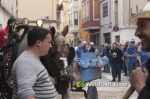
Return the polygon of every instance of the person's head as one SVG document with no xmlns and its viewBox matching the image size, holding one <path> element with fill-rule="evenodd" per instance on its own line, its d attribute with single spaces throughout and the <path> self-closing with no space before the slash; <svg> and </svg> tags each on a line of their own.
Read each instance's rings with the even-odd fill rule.
<svg viewBox="0 0 150 99">
<path fill-rule="evenodd" d="M 123 44 L 119 43 L 117 44 L 117 48 L 121 49 L 122 45 Z"/>
<path fill-rule="evenodd" d="M 52 47 L 51 42 L 52 40 L 50 32 L 51 34 L 51 32 L 46 29 L 39 27 L 35 27 L 31 28 L 28 32 L 27 39 L 28 47 L 32 47 L 39 48 L 37 50 L 39 51 L 41 56 L 43 56 L 47 54 L 48 54 L 49 49 Z"/>
<path fill-rule="evenodd" d="M 94 44 L 93 42 L 90 42 L 90 45 L 91 47 L 95 45 Z"/>
<path fill-rule="evenodd" d="M 133 47 L 135 44 L 135 40 L 133 38 L 130 42 L 130 46 Z"/>
<path fill-rule="evenodd" d="M 125 45 L 128 45 L 129 43 L 129 41 L 127 39 L 125 42 Z"/>
<path fill-rule="evenodd" d="M 113 49 L 117 49 L 117 43 L 113 43 Z"/>
<path fill-rule="evenodd" d="M 9 26 L 14 22 L 17 20 L 13 17 L 10 17 L 7 22 L 7 26 Z"/>
<path fill-rule="evenodd" d="M 83 41 L 83 45 L 85 46 L 87 44 L 86 41 Z"/>
<path fill-rule="evenodd" d="M 9 32 L 11 35 L 12 31 L 12 23 L 16 21 L 16 19 L 14 17 L 10 17 L 7 22 L 7 25 L 9 28 L 8 34 Z"/>
<path fill-rule="evenodd" d="M 108 43 L 105 43 L 104 46 L 104 48 L 107 48 L 108 47 Z"/>
<path fill-rule="evenodd" d="M 141 49 L 144 51 L 150 51 L 150 45 L 149 47 L 150 43 L 150 2 L 148 2 L 142 11 L 132 16 L 129 20 L 132 24 L 136 24 L 137 26 L 136 33 L 135 31 L 135 36 L 139 37 L 140 40 L 141 38 L 141 46 L 142 44 Z"/>
<path fill-rule="evenodd" d="M 82 48 L 82 43 L 79 43 L 78 48 Z"/>
</svg>

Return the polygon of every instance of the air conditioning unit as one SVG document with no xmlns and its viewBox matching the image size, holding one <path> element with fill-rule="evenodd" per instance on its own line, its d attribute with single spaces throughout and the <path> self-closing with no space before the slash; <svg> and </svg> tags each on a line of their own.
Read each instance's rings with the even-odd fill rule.
<svg viewBox="0 0 150 99">
<path fill-rule="evenodd" d="M 49 15 L 42 14 L 41 17 L 41 19 L 49 20 Z"/>
<path fill-rule="evenodd" d="M 49 16 L 47 14 L 45 17 L 45 20 L 49 20 Z"/>
</svg>

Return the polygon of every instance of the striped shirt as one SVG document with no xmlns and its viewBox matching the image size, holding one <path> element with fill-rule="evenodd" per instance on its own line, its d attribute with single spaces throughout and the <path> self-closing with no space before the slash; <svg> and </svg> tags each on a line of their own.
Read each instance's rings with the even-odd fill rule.
<svg viewBox="0 0 150 99">
<path fill-rule="evenodd" d="M 33 96 L 37 99 L 56 99 L 56 91 L 53 84 L 52 85 L 52 81 L 51 81 L 47 71 L 40 61 L 40 59 L 32 55 L 26 51 L 25 51 L 18 57 L 13 66 L 12 72 L 13 84 L 13 95 L 12 99 L 26 99 L 31 96 Z"/>
</svg>

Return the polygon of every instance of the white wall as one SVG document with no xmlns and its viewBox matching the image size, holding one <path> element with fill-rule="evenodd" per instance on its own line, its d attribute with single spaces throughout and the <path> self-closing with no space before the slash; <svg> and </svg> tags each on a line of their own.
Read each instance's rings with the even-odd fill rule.
<svg viewBox="0 0 150 99">
<path fill-rule="evenodd" d="M 130 41 L 131 39 L 135 39 L 136 42 L 139 42 L 141 40 L 139 38 L 135 36 L 135 33 L 136 27 L 132 28 L 131 27 L 127 27 L 127 28 L 122 29 L 117 32 L 113 32 L 111 33 L 112 43 L 115 42 L 115 36 L 120 35 L 120 43 L 123 43 L 121 44 L 125 43 L 126 40 Z"/>
<path fill-rule="evenodd" d="M 6 10 L 7 9 L 9 12 L 10 13 L 15 17 L 16 17 L 16 0 L 3 0 L 1 1 L 3 8 L 4 6 Z M 10 15 L 4 11 L 4 10 L 0 8 L 0 24 L 2 24 L 2 28 L 5 28 L 7 24 L 8 18 L 9 20 Z M 12 9 L 13 6 L 13 11 Z"/>
<path fill-rule="evenodd" d="M 105 43 L 104 38 L 104 34 L 107 33 L 111 32 L 111 26 L 110 28 L 111 24 L 111 5 L 112 5 L 110 0 L 101 0 L 100 3 L 100 43 L 103 44 Z M 108 16 L 104 17 L 103 16 L 103 4 L 107 3 L 108 1 Z"/>
<path fill-rule="evenodd" d="M 139 13 L 140 9 L 144 7 L 144 5 L 149 1 L 145 0 L 141 1 L 137 0 L 130 0 L 130 7 L 129 4 L 129 0 L 118 0 L 118 11 L 117 9 L 118 13 L 118 26 L 120 30 L 118 32 L 114 32 L 112 29 L 111 33 L 111 43 L 115 42 L 115 36 L 120 35 L 120 43 L 124 43 L 126 39 L 127 40 L 131 41 L 129 40 L 134 39 L 135 39 L 136 42 L 141 41 L 134 35 L 136 28 L 137 27 L 130 24 L 129 23 L 129 6 L 130 8 L 130 12 L 132 8 L 132 13 L 135 13 L 136 9 L 136 5 L 137 5 L 139 9 L 138 10 Z M 113 28 L 114 25 L 115 27 L 115 14 L 114 16 L 115 9 L 114 11 L 115 6 L 114 2 L 115 0 L 110 1 L 112 2 L 112 27 Z"/>
</svg>

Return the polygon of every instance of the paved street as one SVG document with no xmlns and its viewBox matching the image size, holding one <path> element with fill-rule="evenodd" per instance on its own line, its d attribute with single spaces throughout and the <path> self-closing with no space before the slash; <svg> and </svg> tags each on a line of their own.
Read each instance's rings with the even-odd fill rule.
<svg viewBox="0 0 150 99">
<path fill-rule="evenodd" d="M 98 98 L 101 99 L 122 99 L 122 98 L 126 91 L 130 86 L 129 80 L 128 82 L 129 77 L 126 77 L 122 76 L 122 82 L 121 80 L 120 84 L 125 84 L 129 86 L 125 87 L 97 87 L 98 93 Z M 103 75 L 102 79 L 100 79 L 92 81 L 93 82 L 98 82 L 109 83 L 112 78 L 110 73 L 104 73 L 103 71 Z M 85 99 L 83 93 L 81 92 L 70 92 L 70 99 Z M 135 91 L 134 94 L 128 99 L 136 99 L 138 95 Z M 59 94 L 58 96 L 59 98 L 57 99 L 61 99 Z M 83 88 L 86 90 L 87 90 L 87 87 Z M 123 73 L 122 74 L 123 76 Z"/>
</svg>

